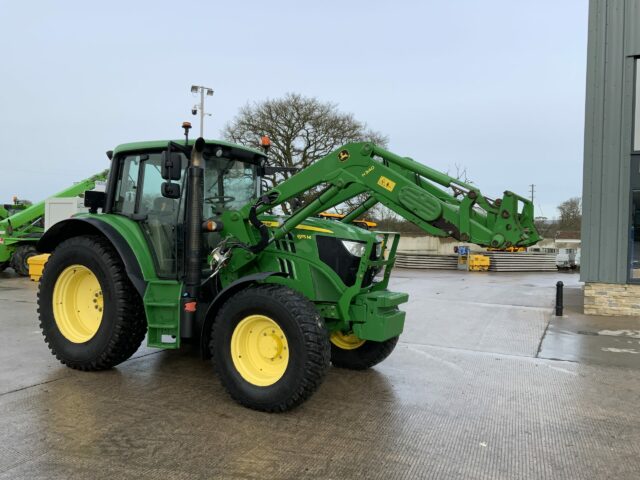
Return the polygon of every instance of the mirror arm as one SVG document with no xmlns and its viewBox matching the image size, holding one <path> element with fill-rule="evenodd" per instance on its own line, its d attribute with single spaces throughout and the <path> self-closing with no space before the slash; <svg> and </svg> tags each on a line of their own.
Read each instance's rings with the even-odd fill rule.
<svg viewBox="0 0 640 480">
<path fill-rule="evenodd" d="M 172 141 L 171 140 L 168 144 L 168 150 L 171 151 L 174 149 L 181 153 L 182 153 L 190 160 L 191 156 L 191 152 L 192 148 L 187 145 L 182 145 Z"/>
</svg>

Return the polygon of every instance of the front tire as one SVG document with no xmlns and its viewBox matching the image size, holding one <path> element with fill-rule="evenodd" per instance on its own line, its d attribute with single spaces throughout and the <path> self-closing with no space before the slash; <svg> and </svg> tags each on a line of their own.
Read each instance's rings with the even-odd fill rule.
<svg viewBox="0 0 640 480">
<path fill-rule="evenodd" d="M 283 412 L 293 408 L 309 398 L 322 382 L 330 365 L 330 348 L 328 334 L 323 320 L 312 303 L 299 293 L 282 285 L 265 284 L 250 287 L 234 295 L 220 309 L 213 324 L 210 346 L 214 364 L 224 387 L 234 400 L 249 408 L 270 412 Z"/>
<path fill-rule="evenodd" d="M 23 276 L 29 276 L 29 268 L 28 259 L 34 256 L 38 255 L 38 251 L 36 250 L 35 246 L 30 244 L 22 245 L 17 247 L 12 256 L 10 261 L 10 265 L 18 275 Z"/>
<path fill-rule="evenodd" d="M 397 344 L 399 337 L 397 336 L 382 342 L 378 342 L 367 340 L 361 340 L 351 333 L 333 332 L 331 335 L 331 362 L 336 367 L 355 370 L 364 370 L 372 367 L 386 359 L 392 352 Z"/>
<path fill-rule="evenodd" d="M 38 309 L 41 327 L 45 340 L 53 354 L 61 363 L 78 370 L 92 371 L 108 369 L 128 359 L 139 347 L 146 333 L 146 321 L 141 299 L 128 278 L 120 257 L 107 240 L 98 236 L 84 236 L 67 239 L 57 247 L 45 265 L 38 292 Z"/>
</svg>

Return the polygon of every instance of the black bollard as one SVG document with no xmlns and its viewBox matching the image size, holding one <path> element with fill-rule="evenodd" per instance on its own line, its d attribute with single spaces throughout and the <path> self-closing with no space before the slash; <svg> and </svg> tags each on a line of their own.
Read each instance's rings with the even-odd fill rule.
<svg viewBox="0 0 640 480">
<path fill-rule="evenodd" d="M 563 316 L 563 283 L 562 281 L 558 281 L 556 285 L 556 296 L 555 315 L 560 317 Z"/>
</svg>

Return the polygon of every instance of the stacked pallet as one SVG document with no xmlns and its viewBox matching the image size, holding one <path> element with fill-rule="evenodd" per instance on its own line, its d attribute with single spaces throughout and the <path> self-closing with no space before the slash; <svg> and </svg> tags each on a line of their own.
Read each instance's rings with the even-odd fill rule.
<svg viewBox="0 0 640 480">
<path fill-rule="evenodd" d="M 556 262 L 556 254 L 525 252 L 483 252 L 483 255 L 490 256 L 490 266 L 488 270 L 498 272 L 530 272 L 557 271 Z"/>
<path fill-rule="evenodd" d="M 476 252 L 490 257 L 490 264 L 489 271 L 500 272 L 546 272 L 557 271 L 555 260 L 556 254 L 525 252 Z M 396 256 L 395 266 L 401 268 L 432 269 L 457 270 L 458 255 L 442 255 L 411 252 L 398 252 Z"/>
<path fill-rule="evenodd" d="M 401 268 L 435 269 L 457 270 L 458 255 L 447 255 L 427 254 L 412 252 L 397 252 L 396 257 L 395 266 Z"/>
</svg>

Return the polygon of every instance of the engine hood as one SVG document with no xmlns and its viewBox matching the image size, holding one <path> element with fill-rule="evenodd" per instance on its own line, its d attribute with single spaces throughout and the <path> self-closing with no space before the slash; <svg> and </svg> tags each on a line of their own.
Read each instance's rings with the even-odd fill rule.
<svg viewBox="0 0 640 480">
<path fill-rule="evenodd" d="M 372 236 L 375 237 L 375 232 L 364 229 L 350 224 L 346 224 L 339 221 L 317 218 L 309 218 L 294 228 L 291 233 L 295 236 L 298 235 L 317 235 L 332 236 L 337 238 L 367 242 Z M 275 228 L 282 224 L 289 217 L 285 216 L 260 216 L 261 221 L 270 228 Z"/>
</svg>

